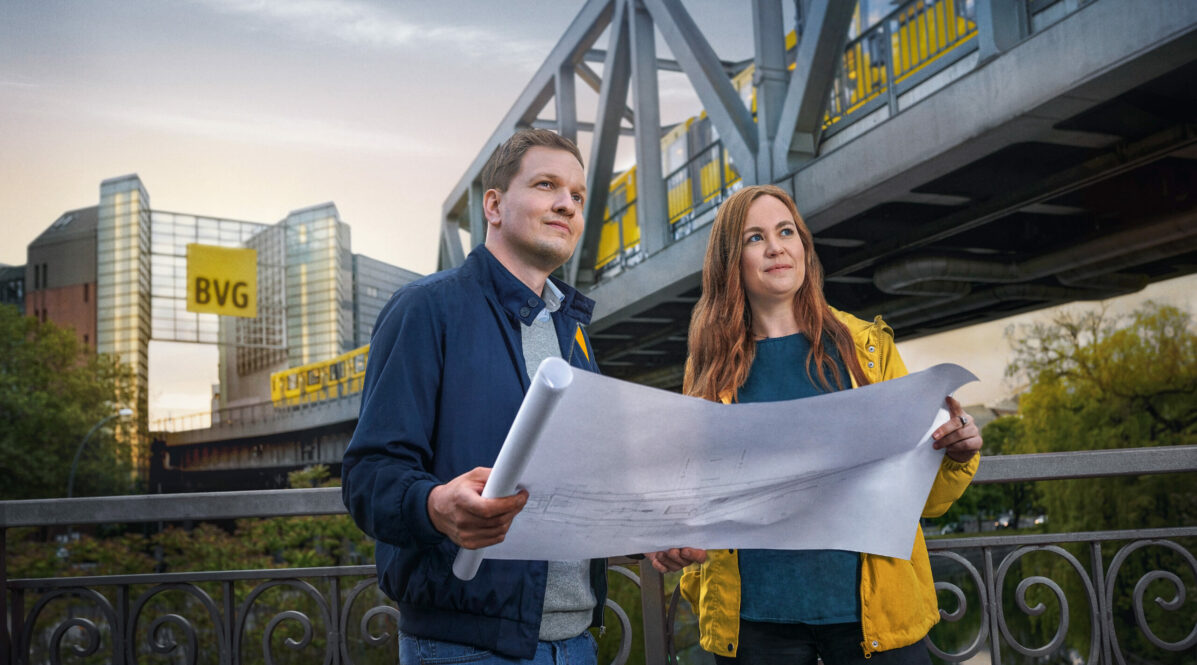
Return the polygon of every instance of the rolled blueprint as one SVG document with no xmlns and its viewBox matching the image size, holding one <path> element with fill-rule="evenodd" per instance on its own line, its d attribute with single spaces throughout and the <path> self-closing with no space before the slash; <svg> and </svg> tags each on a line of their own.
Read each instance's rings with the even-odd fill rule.
<svg viewBox="0 0 1197 665">
<path fill-rule="evenodd" d="M 481 494 L 482 498 L 497 498 L 511 495 L 517 491 L 517 484 L 534 451 L 535 444 L 540 438 L 541 431 L 565 390 L 573 380 L 573 371 L 568 363 L 561 359 L 550 357 L 543 361 L 532 379 L 529 391 L 525 396 L 494 464 L 491 473 Z M 454 575 L 465 582 L 474 578 L 484 557 L 484 548 L 470 550 L 464 548 L 459 550 L 453 565 Z"/>
</svg>

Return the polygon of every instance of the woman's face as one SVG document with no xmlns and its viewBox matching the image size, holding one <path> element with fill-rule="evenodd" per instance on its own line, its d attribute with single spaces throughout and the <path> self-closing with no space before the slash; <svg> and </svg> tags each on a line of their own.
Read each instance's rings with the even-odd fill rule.
<svg viewBox="0 0 1197 665">
<path fill-rule="evenodd" d="M 792 300 L 805 280 L 805 253 L 796 222 L 787 206 L 774 196 L 766 195 L 759 197 L 750 205 L 742 234 L 741 276 L 749 302 L 762 304 L 776 300 Z"/>
</svg>

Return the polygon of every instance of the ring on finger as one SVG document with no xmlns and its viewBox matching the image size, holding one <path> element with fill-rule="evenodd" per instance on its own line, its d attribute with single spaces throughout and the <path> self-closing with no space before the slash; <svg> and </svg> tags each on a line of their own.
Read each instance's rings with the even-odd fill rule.
<svg viewBox="0 0 1197 665">
<path fill-rule="evenodd" d="M 966 426 L 969 424 L 970 420 L 967 415 L 963 415 L 958 416 L 962 427 Z"/>
</svg>

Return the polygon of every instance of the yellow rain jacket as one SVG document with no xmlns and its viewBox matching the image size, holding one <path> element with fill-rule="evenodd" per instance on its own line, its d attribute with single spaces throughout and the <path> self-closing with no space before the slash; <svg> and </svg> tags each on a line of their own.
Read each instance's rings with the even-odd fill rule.
<svg viewBox="0 0 1197 665">
<path fill-rule="evenodd" d="M 919 641 L 940 618 L 928 555 L 921 529 L 916 523 L 916 537 L 910 561 L 862 553 L 861 584 L 861 618 L 864 640 L 861 645 L 866 658 L 875 652 L 903 647 Z M 736 550 L 707 550 L 707 562 L 686 568 L 680 583 L 681 593 L 698 615 L 702 649 L 733 658 L 739 645 L 740 600 L 740 577 Z M 858 358 L 865 373 L 873 383 L 907 375 L 907 370 L 896 349 L 892 329 L 878 316 L 872 323 L 833 309 L 834 313 L 848 328 L 854 338 Z M 979 465 L 979 454 L 966 463 L 958 463 L 945 455 L 922 513 L 922 517 L 936 517 L 943 514 L 968 486 Z"/>
</svg>

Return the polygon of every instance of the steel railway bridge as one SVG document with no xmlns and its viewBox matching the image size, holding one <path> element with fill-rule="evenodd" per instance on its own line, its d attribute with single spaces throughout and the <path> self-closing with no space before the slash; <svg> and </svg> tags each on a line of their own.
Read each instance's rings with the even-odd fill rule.
<svg viewBox="0 0 1197 665">
<path fill-rule="evenodd" d="M 591 334 L 605 373 L 663 388 L 680 387 L 691 308 L 699 295 L 702 256 L 717 202 L 740 184 L 775 183 L 793 194 L 812 232 L 827 275 L 826 292 L 831 304 L 866 318 L 882 313 L 903 340 L 1070 301 L 1106 299 L 1197 270 L 1197 3 L 1186 0 L 913 0 L 888 4 L 889 13 L 869 24 L 853 13 L 855 3 L 820 0 L 751 0 L 754 58 L 743 62 L 722 61 L 681 0 L 588 0 L 453 189 L 443 207 L 439 267 L 456 266 L 483 237 L 481 168 L 495 147 L 519 127 L 541 126 L 590 143 L 585 235 L 563 275 L 598 301 Z M 663 148 L 677 127 L 662 125 L 658 82 L 662 71 L 682 71 L 699 98 L 710 130 L 690 133 L 685 164 L 663 163 Z M 636 167 L 632 174 L 613 171 L 619 138 L 633 137 Z M 579 108 L 578 82 L 598 92 L 595 109 Z"/>
<path fill-rule="evenodd" d="M 673 390 L 681 385 L 690 312 L 699 295 L 701 261 L 715 208 L 726 194 L 744 183 L 775 183 L 795 194 L 827 272 L 828 301 L 868 319 L 880 312 L 903 340 L 1069 301 L 1109 298 L 1197 270 L 1197 6 L 1192 0 L 910 0 L 886 5 L 887 14 L 866 23 L 852 3 L 821 0 L 755 0 L 744 5 L 752 20 L 755 57 L 738 63 L 721 59 L 678 0 L 589 0 L 458 182 L 444 205 L 439 265 L 455 266 L 484 235 L 479 172 L 493 149 L 517 127 L 549 126 L 570 137 L 589 138 L 587 228 L 573 261 L 561 273 L 598 301 L 591 334 L 604 373 Z M 357 395 L 297 410 L 277 411 L 267 403 L 215 415 L 212 426 L 167 433 L 156 453 L 156 477 L 167 491 L 281 487 L 289 470 L 320 462 L 336 468 L 356 421 Z M 664 71 L 684 74 L 705 110 L 681 125 L 662 126 L 657 82 Z M 636 168 L 614 172 L 620 136 L 634 144 Z M 598 92 L 595 109 L 579 109 L 578 81 Z"/>
</svg>

